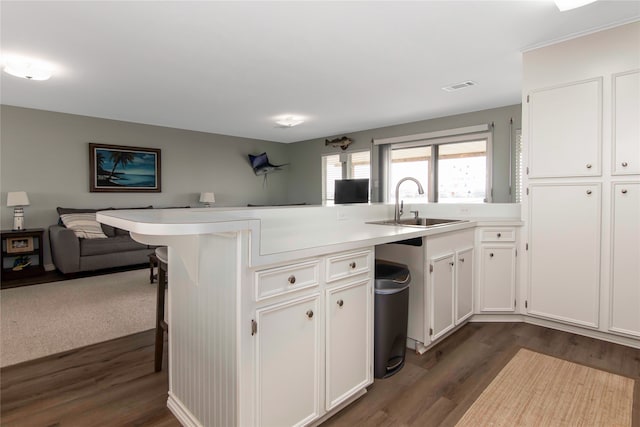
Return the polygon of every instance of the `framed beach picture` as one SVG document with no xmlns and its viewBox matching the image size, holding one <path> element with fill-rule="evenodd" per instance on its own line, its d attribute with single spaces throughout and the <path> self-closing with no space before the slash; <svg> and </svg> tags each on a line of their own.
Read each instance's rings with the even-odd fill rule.
<svg viewBox="0 0 640 427">
<path fill-rule="evenodd" d="M 161 150 L 157 149 L 89 143 L 90 157 L 90 192 L 161 192 Z"/>
</svg>

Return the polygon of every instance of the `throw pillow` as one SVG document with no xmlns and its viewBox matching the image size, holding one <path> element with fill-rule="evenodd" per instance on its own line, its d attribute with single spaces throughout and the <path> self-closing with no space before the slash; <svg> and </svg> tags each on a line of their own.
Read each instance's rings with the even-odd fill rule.
<svg viewBox="0 0 640 427">
<path fill-rule="evenodd" d="M 75 213 L 73 214 L 64 214 L 59 217 L 67 228 L 72 229 L 77 237 L 87 239 L 108 238 L 103 231 L 101 227 L 101 224 L 96 221 L 96 213 Z"/>
<path fill-rule="evenodd" d="M 70 214 L 85 213 L 94 213 L 103 210 L 111 210 L 115 209 L 111 207 L 99 209 L 77 208 L 69 208 L 57 207 L 57 210 L 59 217 L 58 225 L 64 225 L 61 218 L 62 215 Z M 109 237 L 114 237 L 116 234 L 115 228 L 111 226 L 105 224 L 101 224 L 102 232 Z"/>
</svg>

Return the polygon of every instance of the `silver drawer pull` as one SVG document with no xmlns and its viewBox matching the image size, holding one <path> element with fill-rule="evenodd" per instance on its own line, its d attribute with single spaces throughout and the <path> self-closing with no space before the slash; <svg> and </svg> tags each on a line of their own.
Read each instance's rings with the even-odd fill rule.
<svg viewBox="0 0 640 427">
<path fill-rule="evenodd" d="M 356 262 L 351 262 L 349 265 L 349 266 L 351 269 L 355 269 L 356 267 Z"/>
<path fill-rule="evenodd" d="M 287 279 L 290 284 L 295 284 L 296 280 L 296 277 L 293 275 L 292 275 L 287 278 L 289 279 Z"/>
<path fill-rule="evenodd" d="M 497 237 L 500 238 L 501 237 L 501 233 L 497 233 Z"/>
<path fill-rule="evenodd" d="M 307 317 L 310 319 L 312 318 L 314 314 L 312 310 L 308 310 L 306 313 Z"/>
<path fill-rule="evenodd" d="M 340 307 L 342 307 L 344 304 L 343 300 L 341 299 L 337 301 L 337 305 Z"/>
<path fill-rule="evenodd" d="M 621 192 L 623 194 L 627 194 L 627 189 L 622 189 Z"/>
<path fill-rule="evenodd" d="M 587 190 L 586 193 L 587 195 L 591 195 L 592 194 L 592 190 Z"/>
<path fill-rule="evenodd" d="M 466 260 L 464 258 L 460 258 L 460 262 L 464 262 Z"/>
<path fill-rule="evenodd" d="M 494 257 L 494 253 L 490 253 L 489 255 L 491 259 L 492 258 Z"/>
<path fill-rule="evenodd" d="M 592 167 L 592 165 L 590 164 L 588 164 L 586 165 L 587 169 L 591 169 Z"/>
<path fill-rule="evenodd" d="M 621 163 L 622 167 L 626 167 L 628 166 L 628 162 L 623 162 Z"/>
</svg>

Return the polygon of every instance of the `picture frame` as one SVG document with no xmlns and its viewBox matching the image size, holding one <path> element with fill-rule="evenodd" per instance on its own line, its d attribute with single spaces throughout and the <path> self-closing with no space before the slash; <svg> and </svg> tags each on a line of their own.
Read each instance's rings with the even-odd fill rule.
<svg viewBox="0 0 640 427">
<path fill-rule="evenodd" d="M 93 143 L 89 143 L 90 165 L 90 192 L 161 192 L 161 150 L 153 148 L 112 145 Z"/>
<path fill-rule="evenodd" d="M 34 249 L 33 237 L 6 237 L 6 250 L 7 254 L 32 252 Z"/>
</svg>

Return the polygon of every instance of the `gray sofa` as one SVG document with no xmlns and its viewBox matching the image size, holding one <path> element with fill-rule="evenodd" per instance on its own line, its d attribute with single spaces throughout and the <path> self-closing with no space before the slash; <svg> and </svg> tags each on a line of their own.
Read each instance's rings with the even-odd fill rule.
<svg viewBox="0 0 640 427">
<path fill-rule="evenodd" d="M 57 269 L 66 274 L 141 264 L 150 262 L 148 256 L 154 251 L 155 247 L 141 244 L 133 240 L 127 231 L 122 230 L 102 224 L 102 229 L 108 238 L 94 239 L 77 238 L 73 230 L 67 228 L 60 222 L 49 227 L 49 237 L 53 262 Z M 80 209 L 58 208 L 58 214 L 62 215 L 66 213 L 85 213 L 108 209 Z"/>
</svg>

